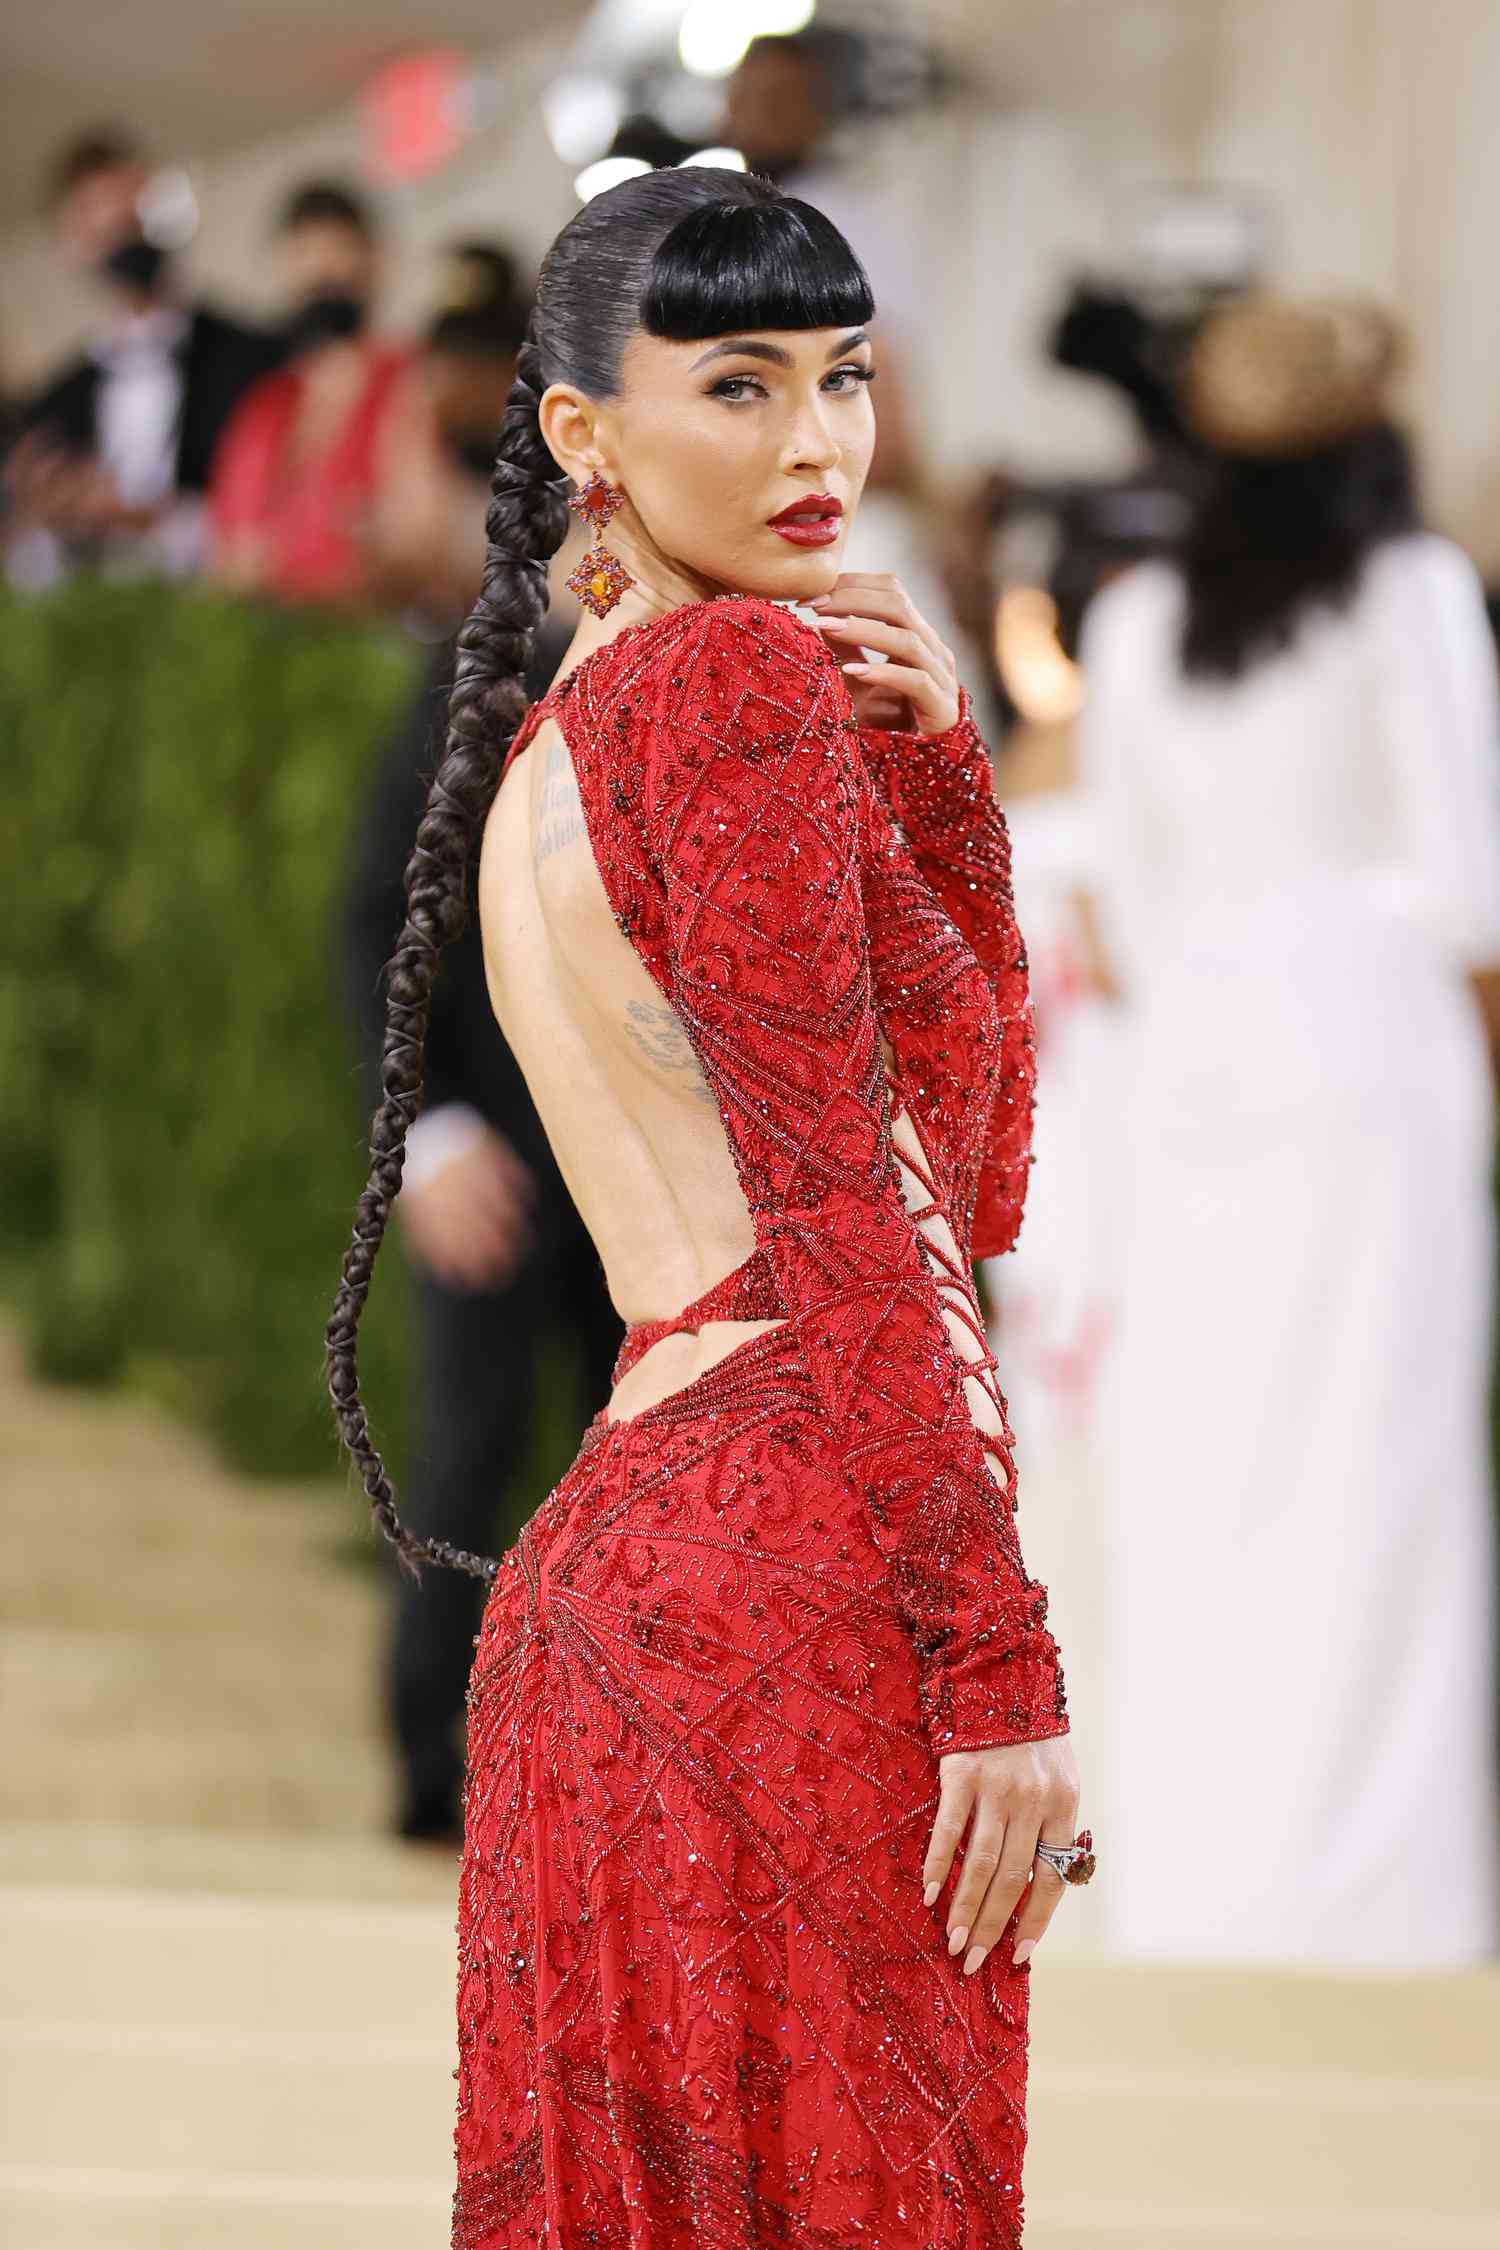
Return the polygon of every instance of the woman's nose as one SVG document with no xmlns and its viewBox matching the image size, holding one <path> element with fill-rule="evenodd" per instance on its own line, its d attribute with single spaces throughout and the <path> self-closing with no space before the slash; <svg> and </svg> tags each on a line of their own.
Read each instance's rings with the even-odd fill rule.
<svg viewBox="0 0 1500 2250">
<path fill-rule="evenodd" d="M 840 443 L 824 413 L 811 406 L 800 413 L 789 436 L 786 459 L 789 467 L 801 465 L 831 466 L 840 457 Z"/>
</svg>

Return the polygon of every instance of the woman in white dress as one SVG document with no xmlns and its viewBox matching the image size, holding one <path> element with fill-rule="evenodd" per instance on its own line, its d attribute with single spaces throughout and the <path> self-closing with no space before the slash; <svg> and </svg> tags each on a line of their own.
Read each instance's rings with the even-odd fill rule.
<svg viewBox="0 0 1500 2250">
<path fill-rule="evenodd" d="M 1396 1967 L 1474 1962 L 1497 1949 L 1494 1522 L 1487 1426 L 1494 1315 L 1494 1081 L 1477 990 L 1500 962 L 1500 746 L 1495 657 L 1476 574 L 1456 547 L 1416 529 L 1403 443 L 1385 418 L 1392 335 L 1375 315 L 1259 302 L 1220 316 L 1199 344 L 1188 389 L 1196 426 L 1218 450 L 1219 482 L 1181 564 L 1139 566 L 1104 590 L 1085 622 L 1081 764 L 1102 843 L 1097 913 L 1125 1005 L 1125 1091 L 1119 1123 L 1121 1315 L 1103 1409 L 1114 1645 L 1110 1943 L 1142 1956 Z"/>
</svg>

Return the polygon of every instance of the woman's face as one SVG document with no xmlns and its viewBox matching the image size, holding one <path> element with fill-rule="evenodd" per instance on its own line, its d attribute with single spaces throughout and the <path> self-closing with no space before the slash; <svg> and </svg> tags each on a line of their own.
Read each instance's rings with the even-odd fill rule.
<svg viewBox="0 0 1500 2250">
<path fill-rule="evenodd" d="M 672 602 L 730 589 L 801 601 L 835 585 L 852 517 L 868 472 L 876 428 L 868 375 L 874 364 L 871 342 L 860 327 L 760 331 L 680 343 L 635 332 L 624 350 L 621 396 L 600 406 L 565 384 L 550 387 L 541 404 L 542 429 L 555 456 L 582 483 L 596 466 L 626 497 L 601 536 L 645 589 Z M 822 535 L 791 537 L 770 521 L 783 510 L 820 499 L 827 503 Z"/>
</svg>

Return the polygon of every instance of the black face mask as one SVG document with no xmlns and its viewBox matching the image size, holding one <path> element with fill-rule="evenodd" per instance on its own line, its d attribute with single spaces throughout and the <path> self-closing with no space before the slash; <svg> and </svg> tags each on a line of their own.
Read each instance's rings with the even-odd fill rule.
<svg viewBox="0 0 1500 2250">
<path fill-rule="evenodd" d="M 100 260 L 98 269 L 102 277 L 116 284 L 144 293 L 153 289 L 160 277 L 167 258 L 166 250 L 142 237 L 129 238 L 118 244 Z"/>
<path fill-rule="evenodd" d="M 285 333 L 288 352 L 294 355 L 334 341 L 347 340 L 359 334 L 366 324 L 369 309 L 366 300 L 352 292 L 329 289 L 313 293 L 303 300 L 287 325 Z"/>
<path fill-rule="evenodd" d="M 459 466 L 475 477 L 487 480 L 493 472 L 498 450 L 498 434 L 478 431 L 448 430 L 444 435 L 452 456 Z"/>
</svg>

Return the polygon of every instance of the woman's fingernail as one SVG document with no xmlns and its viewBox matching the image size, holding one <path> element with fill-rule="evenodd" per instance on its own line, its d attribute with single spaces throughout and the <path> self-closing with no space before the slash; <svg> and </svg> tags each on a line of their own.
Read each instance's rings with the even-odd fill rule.
<svg viewBox="0 0 1500 2250">
<path fill-rule="evenodd" d="M 941 1883 L 935 1880 L 928 1883 L 924 1892 L 924 1906 L 931 1908 L 939 1894 L 941 1889 Z"/>
<path fill-rule="evenodd" d="M 865 664 L 855 661 L 849 661 L 842 664 L 841 668 L 847 672 L 862 673 L 868 669 Z"/>
<path fill-rule="evenodd" d="M 965 1960 L 963 1974 L 968 1975 L 975 1973 L 984 1960 L 989 1949 L 986 1945 L 975 1944 L 970 1950 Z"/>
<path fill-rule="evenodd" d="M 825 595 L 810 598 L 807 605 L 815 609 L 822 609 L 827 607 L 829 597 Z"/>
<path fill-rule="evenodd" d="M 963 1947 L 968 1938 L 969 1932 L 969 1925 L 960 1925 L 953 1930 L 949 1938 L 948 1947 L 949 1955 L 956 1955 Z"/>
<path fill-rule="evenodd" d="M 1035 1949 L 1037 1941 L 1035 1938 L 1028 1938 L 1018 1942 L 1014 1950 L 1013 1958 L 1016 1965 L 1021 1966 L 1029 1959 Z"/>
</svg>

